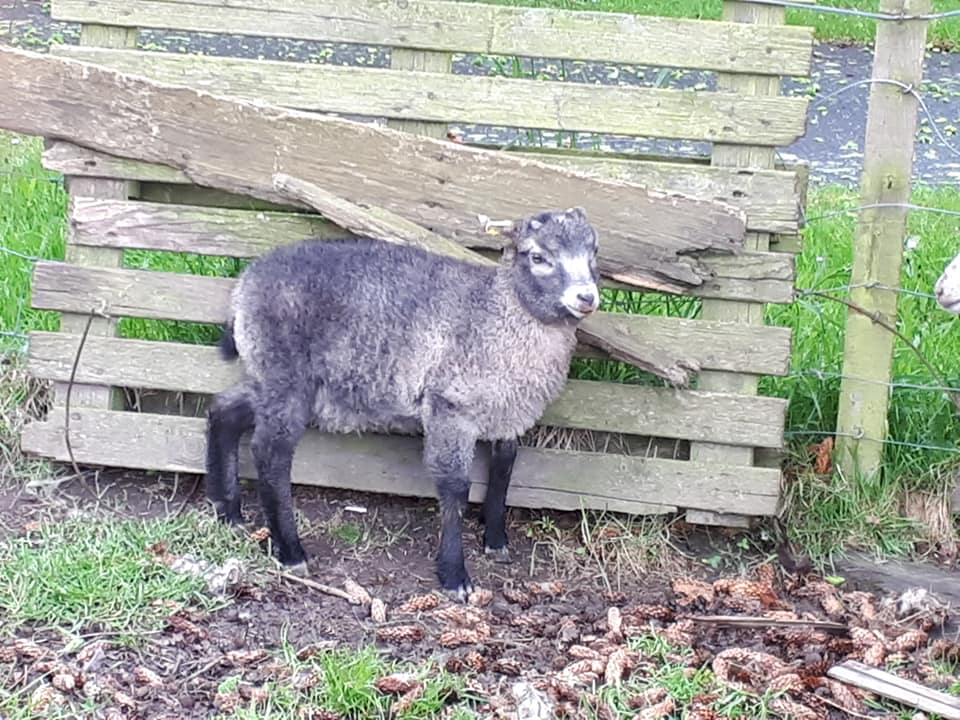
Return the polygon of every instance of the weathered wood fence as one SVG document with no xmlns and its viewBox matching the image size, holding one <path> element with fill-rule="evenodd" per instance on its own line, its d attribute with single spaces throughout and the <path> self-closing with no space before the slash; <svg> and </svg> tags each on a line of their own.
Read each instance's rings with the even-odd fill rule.
<svg viewBox="0 0 960 720">
<path fill-rule="evenodd" d="M 601 229 L 601 262 L 606 284 L 699 296 L 703 309 L 695 319 L 606 312 L 599 321 L 614 344 L 580 348 L 581 356 L 617 357 L 620 346 L 656 348 L 699 369 L 694 390 L 574 380 L 542 420 L 545 426 L 627 435 L 633 448 L 674 447 L 668 458 L 653 452 L 583 452 L 546 447 L 522 448 L 508 502 L 517 506 L 661 513 L 684 509 L 692 522 L 736 524 L 777 511 L 781 476 L 776 457 L 784 442 L 785 401 L 757 395 L 758 377 L 787 373 L 792 345 L 789 329 L 763 325 L 764 305 L 793 301 L 798 225 L 806 188 L 805 168 L 778 165 L 774 151 L 804 134 L 807 100 L 780 95 L 780 78 L 810 72 L 812 29 L 785 25 L 782 7 L 727 1 L 722 22 L 416 0 L 297 0 L 276 12 L 257 0 L 236 0 L 228 5 L 190 0 L 52 0 L 53 18 L 83 23 L 79 46 L 54 46 L 52 54 L 160 81 L 304 111 L 368 116 L 424 138 L 418 146 L 405 135 L 377 135 L 369 152 L 358 129 L 354 146 L 328 149 L 337 156 L 304 166 L 306 179 L 356 200 L 381 205 L 471 248 L 490 250 L 493 240 L 465 221 L 470 209 L 499 219 L 568 202 L 577 193 Z M 101 465 L 202 473 L 205 420 L 188 411 L 143 412 L 123 400 L 118 388 L 210 395 L 232 382 L 238 369 L 222 362 L 212 347 L 117 337 L 117 320 L 124 316 L 217 324 L 223 320 L 232 279 L 142 271 L 124 267 L 124 251 L 137 248 L 249 259 L 279 244 L 338 233 L 331 223 L 265 192 L 252 177 L 275 162 L 306 162 L 310 138 L 331 142 L 322 127 L 304 125 L 299 114 L 257 127 L 281 139 L 250 135 L 250 151 L 231 158 L 200 150 L 199 142 L 217 143 L 216 109 L 226 137 L 249 125 L 253 111 L 212 104 L 208 98 L 182 100 L 189 117 L 174 128 L 172 95 L 151 94 L 128 79 L 116 81 L 117 97 L 98 106 L 92 87 L 102 77 L 86 70 L 60 85 L 66 120 L 19 85 L 26 123 L 12 104 L 0 113 L 4 124 L 62 139 L 48 144 L 44 166 L 65 173 L 71 201 L 66 263 L 40 263 L 34 276 L 33 306 L 62 312 L 61 332 L 32 334 L 29 353 L 32 372 L 57 383 L 56 405 L 46 420 L 28 426 L 21 441 L 27 451 Z M 434 494 L 420 469 L 419 441 L 410 438 L 309 435 L 295 455 L 294 482 L 407 495 Z M 367 68 L 152 52 L 135 49 L 139 28 L 261 35 L 388 46 L 390 68 Z M 452 74 L 455 52 L 527 56 L 704 70 L 717 73 L 717 90 L 678 90 Z M 467 148 L 443 141 L 451 122 L 712 142 L 709 158 L 618 157 L 578 150 L 523 150 L 470 155 Z M 714 200 L 740 209 L 747 233 L 743 250 L 731 255 L 718 231 L 730 216 Z M 410 152 L 408 174 L 359 182 L 356 168 L 402 168 L 399 152 Z M 616 185 L 607 178 L 701 200 L 683 213 L 635 185 Z M 69 449 L 65 444 L 64 388 L 73 375 Z M 474 467 L 475 500 L 485 484 L 485 456 Z M 49 76 L 33 83 L 41 95 L 55 84 Z M 244 452 L 241 473 L 253 478 L 251 458 Z M 246 166 L 249 176 L 230 175 L 233 166 Z M 162 110 L 168 114 L 154 127 L 147 121 Z M 548 168 L 577 170 L 564 177 Z"/>
</svg>

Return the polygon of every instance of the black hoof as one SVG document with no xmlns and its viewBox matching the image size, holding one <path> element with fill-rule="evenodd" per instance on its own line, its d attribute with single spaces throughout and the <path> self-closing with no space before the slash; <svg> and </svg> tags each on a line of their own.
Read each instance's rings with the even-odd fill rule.
<svg viewBox="0 0 960 720">
<path fill-rule="evenodd" d="M 444 593 L 450 597 L 461 602 L 465 602 L 470 594 L 473 590 L 473 586 L 467 571 L 463 565 L 455 566 L 446 566 L 442 563 L 439 563 L 437 572 L 439 580 Z"/>
</svg>

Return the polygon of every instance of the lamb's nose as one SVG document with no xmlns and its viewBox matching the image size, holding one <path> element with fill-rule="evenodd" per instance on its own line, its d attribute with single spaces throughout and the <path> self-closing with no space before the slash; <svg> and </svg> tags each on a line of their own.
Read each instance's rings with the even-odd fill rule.
<svg viewBox="0 0 960 720">
<path fill-rule="evenodd" d="M 577 293 L 577 299 L 586 306 L 593 307 L 596 301 L 596 296 L 592 293 L 589 292 L 585 293 Z"/>
</svg>

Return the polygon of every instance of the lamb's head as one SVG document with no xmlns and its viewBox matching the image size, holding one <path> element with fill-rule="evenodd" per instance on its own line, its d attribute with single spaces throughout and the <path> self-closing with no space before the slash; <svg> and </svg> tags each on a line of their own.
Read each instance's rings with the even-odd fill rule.
<svg viewBox="0 0 960 720">
<path fill-rule="evenodd" d="M 943 308 L 952 313 L 960 315 L 960 254 L 958 254 L 946 267 L 937 281 L 934 289 L 937 302 Z"/>
<path fill-rule="evenodd" d="M 542 322 L 552 323 L 564 321 L 576 322 L 598 309 L 600 300 L 599 281 L 596 259 L 598 247 L 598 236 L 582 208 L 577 207 L 564 210 L 549 211 L 526 217 L 515 224 L 506 234 L 512 240 L 505 252 L 505 258 L 511 267 L 511 275 L 517 295 L 531 314 Z"/>
</svg>

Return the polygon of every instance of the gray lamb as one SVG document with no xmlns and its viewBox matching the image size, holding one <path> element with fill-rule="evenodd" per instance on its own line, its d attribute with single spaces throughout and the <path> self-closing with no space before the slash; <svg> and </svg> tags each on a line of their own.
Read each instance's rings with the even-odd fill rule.
<svg viewBox="0 0 960 720">
<path fill-rule="evenodd" d="M 325 432 L 374 432 L 424 435 L 424 465 L 437 486 L 441 519 L 437 572 L 441 586 L 463 598 L 472 590 L 462 547 L 463 516 L 468 503 L 469 472 L 478 440 L 492 442 L 488 487 L 483 509 L 485 551 L 498 561 L 508 561 L 505 501 L 520 437 L 531 428 L 564 387 L 576 341 L 576 325 L 599 306 L 596 232 L 582 207 L 527 216 L 504 234 L 510 239 L 497 266 L 483 266 L 405 246 L 367 239 L 304 242 L 278 248 L 252 262 L 236 285 L 221 347 L 226 358 L 242 358 L 246 378 L 213 399 L 208 413 L 207 494 L 222 521 L 242 523 L 237 467 L 240 436 L 252 429 L 251 447 L 258 476 L 258 492 L 280 564 L 302 572 L 307 558 L 297 534 L 289 475 L 295 448 L 308 425 Z"/>
</svg>

